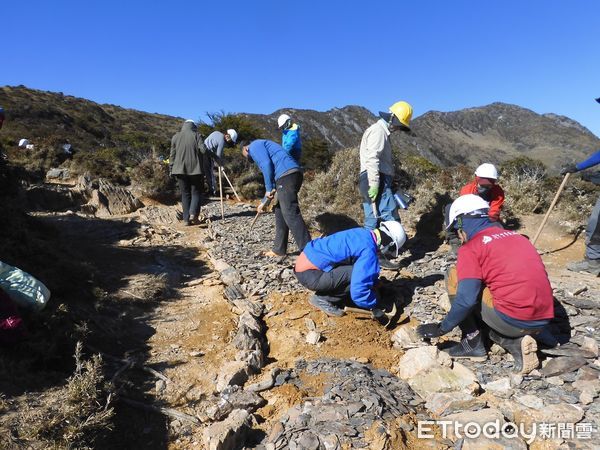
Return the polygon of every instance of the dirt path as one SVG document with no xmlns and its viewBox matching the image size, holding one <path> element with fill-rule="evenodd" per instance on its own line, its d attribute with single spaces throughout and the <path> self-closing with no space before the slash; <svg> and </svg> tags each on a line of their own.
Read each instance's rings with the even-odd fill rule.
<svg viewBox="0 0 600 450">
<path fill-rule="evenodd" d="M 156 372 L 127 369 L 114 381 L 119 394 L 150 406 L 169 407 L 205 422 L 207 408 L 218 402 L 215 385 L 224 363 L 235 359 L 237 350 L 232 344 L 238 319 L 224 293 L 224 286 L 209 262 L 206 243 L 211 239 L 208 230 L 155 220 L 138 213 L 108 220 L 68 215 L 40 215 L 60 230 L 61 238 L 79 251 L 85 264 L 90 264 L 103 292 L 101 296 L 104 300 L 96 305 L 90 326 L 102 332 L 91 333 L 89 344 L 95 350 L 120 359 L 134 358 L 140 365 Z M 396 374 L 403 351 L 392 347 L 392 331 L 383 329 L 379 324 L 350 315 L 331 319 L 307 304 L 308 292 L 301 290 L 291 281 L 283 279 L 274 283 L 260 299 L 266 308 L 264 319 L 269 347 L 268 359 L 261 373 L 251 377 L 247 384 L 259 381 L 272 370 L 293 370 L 299 360 L 348 360 Z M 204 447 L 202 433 L 209 423 L 194 424 L 119 402 L 116 406 L 116 426 L 109 441 L 112 446 L 183 449 Z M 324 395 L 331 381 L 329 375 L 298 372 L 299 382 L 279 384 L 261 394 L 268 403 L 256 411 L 255 435 L 248 442 L 256 444 L 263 439 L 291 407 Z M 596 280 L 588 275 L 572 274 L 564 269 L 565 263 L 580 258 L 583 253 L 582 236 L 576 241 L 552 220 L 539 242 L 551 279 L 595 286 Z M 415 288 L 409 283 L 424 276 L 404 269 L 396 282 L 407 293 Z M 524 218 L 521 232 L 532 235 L 542 218 L 537 216 Z M 318 344 L 309 344 L 306 339 L 311 321 L 322 335 Z M 266 260 L 265 264 L 278 274 L 285 274 L 287 261 L 278 265 Z M 109 379 L 123 366 L 106 360 Z M 423 277 L 422 290 L 442 281 L 438 278 Z M 242 215 L 234 220 L 252 220 Z M 287 288 L 290 292 L 275 292 Z M 252 262 L 262 264 L 261 258 Z"/>
</svg>

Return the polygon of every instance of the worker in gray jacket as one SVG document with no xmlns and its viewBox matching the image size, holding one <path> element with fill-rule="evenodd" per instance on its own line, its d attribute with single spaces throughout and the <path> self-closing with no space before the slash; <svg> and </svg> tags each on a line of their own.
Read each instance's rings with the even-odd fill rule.
<svg viewBox="0 0 600 450">
<path fill-rule="evenodd" d="M 203 178 L 202 161 L 205 150 L 204 144 L 200 135 L 197 131 L 197 126 L 193 120 L 189 119 L 184 122 L 180 131 L 174 135 L 171 141 L 171 148 L 169 160 L 171 175 L 176 177 L 182 197 L 183 219 L 185 225 L 197 224 L 200 208 L 201 194 L 203 190 Z"/>
<path fill-rule="evenodd" d="M 207 151 L 204 155 L 204 165 L 207 185 L 210 194 L 214 196 L 217 194 L 214 173 L 214 163 L 221 167 L 223 166 L 223 155 L 225 146 L 232 147 L 236 144 L 238 133 L 233 129 L 228 129 L 225 134 L 219 131 L 214 131 L 203 141 Z"/>
<path fill-rule="evenodd" d="M 409 127 L 412 114 L 412 106 L 406 102 L 400 100 L 389 108 L 390 113 L 379 112 L 381 118 L 364 132 L 360 146 L 360 164 L 359 189 L 362 197 L 365 217 L 364 226 L 373 230 L 377 228 L 379 218 L 383 221 L 398 220 L 397 206 L 393 197 L 392 186 L 394 171 L 392 152 L 389 137 L 391 133 L 397 130 L 410 131 Z M 375 215 L 373 204 L 375 204 L 379 217 Z"/>
</svg>

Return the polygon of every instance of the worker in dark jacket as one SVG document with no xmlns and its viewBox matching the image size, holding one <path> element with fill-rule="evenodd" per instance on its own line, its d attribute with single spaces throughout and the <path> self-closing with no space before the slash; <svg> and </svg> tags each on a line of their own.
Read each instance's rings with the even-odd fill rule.
<svg viewBox="0 0 600 450">
<path fill-rule="evenodd" d="M 219 131 L 214 131 L 204 140 L 204 144 L 207 151 L 205 152 L 203 165 L 205 172 L 206 182 L 210 195 L 217 196 L 215 177 L 214 176 L 214 162 L 221 168 L 223 165 L 224 149 L 226 146 L 231 147 L 235 146 L 237 139 L 237 132 L 233 129 L 228 129 L 226 133 L 223 133 Z"/>
<path fill-rule="evenodd" d="M 203 179 L 202 160 L 205 149 L 202 139 L 193 120 L 186 120 L 183 124 L 180 132 L 176 133 L 171 140 L 171 150 L 169 159 L 170 167 L 170 173 L 177 178 L 182 197 L 183 220 L 186 225 L 197 224 L 200 210 L 200 205 L 201 195 L 203 191 Z"/>
<path fill-rule="evenodd" d="M 447 285 L 452 307 L 442 322 L 419 325 L 417 332 L 424 338 L 440 337 L 459 325 L 464 336 L 461 341 L 448 349 L 450 357 L 482 360 L 487 357 L 481 331 L 482 323 L 489 327 L 489 338 L 513 355 L 515 371 L 527 374 L 538 366 L 537 345 L 533 336 L 541 332 L 554 316 L 553 293 L 544 265 L 537 251 L 527 238 L 513 231 L 504 230 L 501 224 L 490 220 L 488 214 L 489 204 L 478 195 L 471 194 L 460 197 L 451 204 L 449 223 L 456 229 L 463 244 L 458 251 L 457 266 L 448 272 Z"/>
<path fill-rule="evenodd" d="M 0 108 L 0 129 L 2 128 L 4 120 L 5 120 L 5 115 L 4 110 L 1 106 Z"/>
<path fill-rule="evenodd" d="M 269 140 L 260 139 L 250 142 L 245 140 L 240 144 L 244 156 L 254 161 L 262 171 L 266 190 L 265 196 L 258 207 L 258 212 L 262 212 L 268 200 L 273 199 L 276 191 L 278 198 L 278 204 L 274 207 L 276 223 L 275 239 L 272 250 L 265 253 L 265 256 L 284 256 L 287 252 L 289 232 L 291 232 L 299 249 L 302 250 L 311 238 L 300 211 L 298 196 L 303 180 L 302 167 L 278 144 Z"/>
<path fill-rule="evenodd" d="M 309 303 L 331 316 L 344 316 L 343 305 L 349 299 L 358 307 L 371 310 L 379 304 L 375 289 L 378 281 L 380 269 L 378 253 L 391 253 L 393 257 L 397 257 L 399 250 L 406 241 L 406 235 L 401 224 L 395 221 L 384 221 L 375 230 L 359 227 L 338 232 L 328 236 L 316 239 L 308 243 L 296 261 L 294 272 L 300 284 L 316 293 L 309 298 Z"/>
</svg>

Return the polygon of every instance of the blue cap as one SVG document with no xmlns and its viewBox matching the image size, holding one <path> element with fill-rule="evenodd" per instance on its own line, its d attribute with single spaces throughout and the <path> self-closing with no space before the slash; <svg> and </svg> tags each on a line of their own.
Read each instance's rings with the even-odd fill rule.
<svg viewBox="0 0 600 450">
<path fill-rule="evenodd" d="M 597 100 L 596 101 L 599 103 L 600 103 L 600 97 L 595 99 Z"/>
</svg>

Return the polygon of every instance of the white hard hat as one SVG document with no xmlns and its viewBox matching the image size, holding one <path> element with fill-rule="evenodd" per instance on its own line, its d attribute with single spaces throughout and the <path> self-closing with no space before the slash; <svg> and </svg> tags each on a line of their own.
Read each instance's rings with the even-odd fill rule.
<svg viewBox="0 0 600 450">
<path fill-rule="evenodd" d="M 397 257 L 399 253 L 400 248 L 406 243 L 407 237 L 403 227 L 399 222 L 395 221 L 383 221 L 379 227 L 380 231 L 385 233 L 391 238 L 395 245 L 395 257 Z"/>
<path fill-rule="evenodd" d="M 186 121 L 185 119 L 185 122 L 189 122 L 194 124 L 194 125 L 196 124 L 195 120 L 191 119 L 187 119 Z"/>
<path fill-rule="evenodd" d="M 228 128 L 227 133 L 230 137 L 234 144 L 236 143 L 238 135 L 236 131 L 233 129 L 229 129 Z"/>
<path fill-rule="evenodd" d="M 23 138 L 24 139 L 20 139 L 18 146 L 21 147 L 26 147 L 31 142 L 27 139 Z"/>
<path fill-rule="evenodd" d="M 291 118 L 289 115 L 285 114 L 281 114 L 278 118 L 277 123 L 278 121 L 278 128 L 282 128 L 288 120 L 291 120 Z"/>
<path fill-rule="evenodd" d="M 482 178 L 497 179 L 498 179 L 498 172 L 496 168 L 493 164 L 488 163 L 484 163 L 479 166 L 475 171 L 475 175 Z"/>
<path fill-rule="evenodd" d="M 471 194 L 460 196 L 460 197 L 453 202 L 450 208 L 449 217 L 449 225 L 445 228 L 449 229 L 454 223 L 457 218 L 458 217 L 465 214 L 470 214 L 478 212 L 485 215 L 489 209 L 489 204 L 482 198 L 477 195 Z"/>
</svg>

